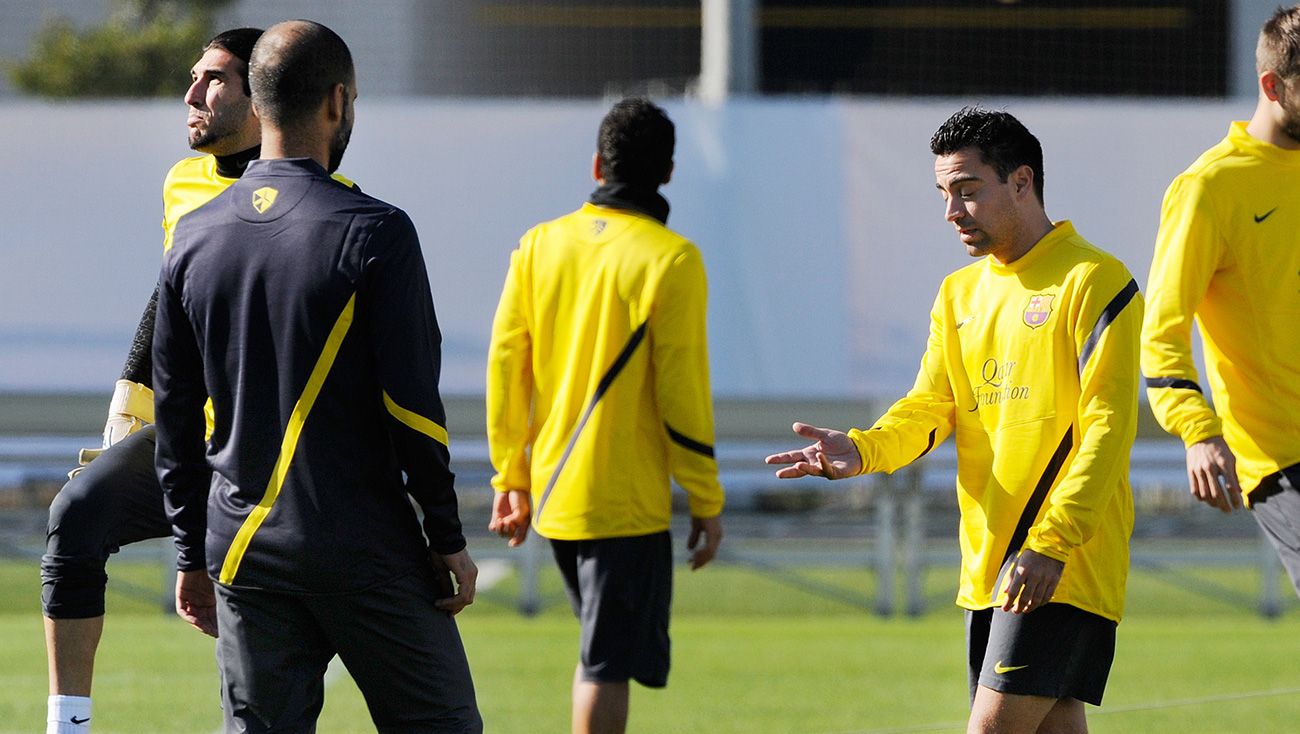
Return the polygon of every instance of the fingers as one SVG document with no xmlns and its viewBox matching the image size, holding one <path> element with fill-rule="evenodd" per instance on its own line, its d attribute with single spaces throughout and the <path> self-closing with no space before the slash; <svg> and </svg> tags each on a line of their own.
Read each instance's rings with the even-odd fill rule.
<svg viewBox="0 0 1300 734">
<path fill-rule="evenodd" d="M 796 450 L 779 453 L 767 456 L 764 462 L 769 465 L 780 464 L 789 464 L 805 460 L 805 451 L 815 448 L 810 446 L 808 449 Z"/>
<path fill-rule="evenodd" d="M 716 555 L 717 549 L 721 538 L 706 533 L 706 539 L 704 545 L 692 553 L 689 563 L 689 566 L 692 571 L 700 569 L 712 561 Z"/>
<path fill-rule="evenodd" d="M 467 551 L 461 550 L 456 553 L 445 556 L 432 554 L 433 563 L 441 587 L 438 593 L 446 595 L 435 600 L 435 607 L 454 616 L 473 602 L 476 594 L 477 567 L 470 558 Z M 455 582 L 454 595 L 451 580 L 454 576 Z"/>
<path fill-rule="evenodd" d="M 177 615 L 193 627 L 203 633 L 214 638 L 218 637 L 215 607 L 196 604 L 184 599 L 178 599 L 176 606 Z"/>
<path fill-rule="evenodd" d="M 473 597 L 472 593 L 468 595 L 462 592 L 454 596 L 435 601 L 435 607 L 454 616 L 456 615 L 473 602 Z"/>
<path fill-rule="evenodd" d="M 792 427 L 793 431 L 797 434 L 803 437 L 819 441 L 828 437 L 832 434 L 832 430 L 821 428 L 800 422 L 795 422 Z"/>
<path fill-rule="evenodd" d="M 1018 599 L 1024 588 L 1025 582 L 1023 568 L 1017 564 L 1013 568 L 1008 580 L 1006 588 L 1006 599 L 1002 607 L 1002 611 L 1012 611 Z"/>
<path fill-rule="evenodd" d="M 692 529 L 687 548 L 694 550 L 689 561 L 689 566 L 692 571 L 702 568 L 714 559 L 723 535 L 721 519 L 717 516 L 710 518 L 693 518 L 691 523 Z M 702 538 L 703 544 L 698 544 Z"/>
<path fill-rule="evenodd" d="M 828 479 L 833 479 L 837 478 L 837 473 L 829 458 L 823 453 L 818 452 L 817 457 L 819 464 L 820 474 Z"/>
<path fill-rule="evenodd" d="M 1064 566 L 1062 562 L 1030 550 L 1024 550 L 1017 556 L 1008 579 L 1006 590 L 1007 596 L 1002 607 L 1003 611 L 1019 614 L 1031 612 L 1050 602 L 1059 583 Z"/>
</svg>

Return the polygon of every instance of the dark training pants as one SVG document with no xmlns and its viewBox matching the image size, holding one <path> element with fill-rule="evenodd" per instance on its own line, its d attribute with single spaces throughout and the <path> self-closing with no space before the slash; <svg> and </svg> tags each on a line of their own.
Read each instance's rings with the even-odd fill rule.
<svg viewBox="0 0 1300 734">
<path fill-rule="evenodd" d="M 109 448 L 64 485 L 50 505 L 46 552 L 41 561 L 42 602 L 45 615 L 53 619 L 98 617 L 103 615 L 107 575 L 105 569 L 108 557 L 122 546 L 143 540 L 170 536 L 173 530 L 165 515 L 163 494 L 154 470 L 155 433 L 153 426 L 146 426 Z"/>
<path fill-rule="evenodd" d="M 466 655 L 453 617 L 434 608 L 435 588 L 431 573 L 425 570 L 356 593 L 309 595 L 236 588 L 216 584 L 218 624 L 217 656 L 222 672 L 222 698 L 226 731 L 253 734 L 265 732 L 312 732 L 324 701 L 324 677 L 329 661 L 337 654 L 362 692 L 377 730 L 382 734 L 478 734 L 482 729 Z"/>
</svg>

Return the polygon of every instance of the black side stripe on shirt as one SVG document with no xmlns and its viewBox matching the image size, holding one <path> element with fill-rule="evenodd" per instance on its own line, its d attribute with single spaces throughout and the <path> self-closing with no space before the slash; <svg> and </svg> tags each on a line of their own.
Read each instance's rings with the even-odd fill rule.
<svg viewBox="0 0 1300 734">
<path fill-rule="evenodd" d="M 1144 375 L 1143 378 L 1148 388 L 1162 388 L 1185 389 L 1193 390 L 1199 393 L 1203 393 L 1202 389 L 1197 382 L 1183 378 L 1169 377 L 1149 377 Z"/>
<path fill-rule="evenodd" d="M 547 500 L 557 481 L 577 441 L 596 406 L 616 378 L 626 366 L 637 347 L 644 340 L 649 322 L 643 322 L 632 334 L 623 348 L 601 379 L 596 389 L 555 468 L 539 501 L 534 516 L 534 523 L 540 517 Z"/>
<path fill-rule="evenodd" d="M 1005 570 L 1006 563 L 1015 557 L 1021 549 L 1049 491 L 1055 482 L 1073 446 L 1073 425 L 1066 432 L 1061 442 L 1045 468 L 1027 504 L 1024 509 L 1004 555 L 1002 564 Z M 1001 578 L 999 578 L 998 585 L 995 589 L 995 594 L 1001 589 Z"/>
<path fill-rule="evenodd" d="M 703 455 L 709 458 L 715 458 L 715 452 L 713 446 L 692 439 L 676 431 L 666 421 L 664 425 L 670 439 L 684 448 Z"/>
<path fill-rule="evenodd" d="M 1138 292 L 1138 284 L 1132 279 L 1106 306 L 1084 344 L 1079 357 L 1078 367 L 1081 374 L 1088 361 L 1107 328 L 1120 314 Z"/>
<path fill-rule="evenodd" d="M 927 447 L 912 461 L 918 460 L 926 455 L 934 448 L 937 434 L 937 429 L 932 429 L 929 435 Z"/>
</svg>

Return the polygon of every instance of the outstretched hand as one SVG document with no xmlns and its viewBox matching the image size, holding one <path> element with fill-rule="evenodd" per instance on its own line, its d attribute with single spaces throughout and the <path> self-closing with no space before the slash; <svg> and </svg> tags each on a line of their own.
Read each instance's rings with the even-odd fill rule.
<svg viewBox="0 0 1300 734">
<path fill-rule="evenodd" d="M 776 477 L 786 479 L 807 476 L 823 476 L 829 479 L 839 479 L 860 474 L 863 468 L 861 457 L 856 446 L 846 433 L 795 422 L 792 427 L 796 434 L 816 442 L 802 449 L 775 454 L 766 457 L 765 462 L 770 465 L 789 465 L 776 472 Z"/>
<path fill-rule="evenodd" d="M 216 611 L 216 599 L 212 581 L 205 570 L 177 571 L 175 605 L 177 613 L 182 619 L 200 631 L 214 638 L 218 637 L 218 627 Z"/>
</svg>

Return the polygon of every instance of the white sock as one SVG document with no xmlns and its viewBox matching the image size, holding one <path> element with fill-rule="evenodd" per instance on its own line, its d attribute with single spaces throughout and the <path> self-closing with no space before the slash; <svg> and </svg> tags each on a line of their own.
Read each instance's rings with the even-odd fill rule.
<svg viewBox="0 0 1300 734">
<path fill-rule="evenodd" d="M 91 730 L 91 698 L 82 696 L 51 695 L 48 699 L 47 729 L 45 734 L 88 734 Z"/>
</svg>

